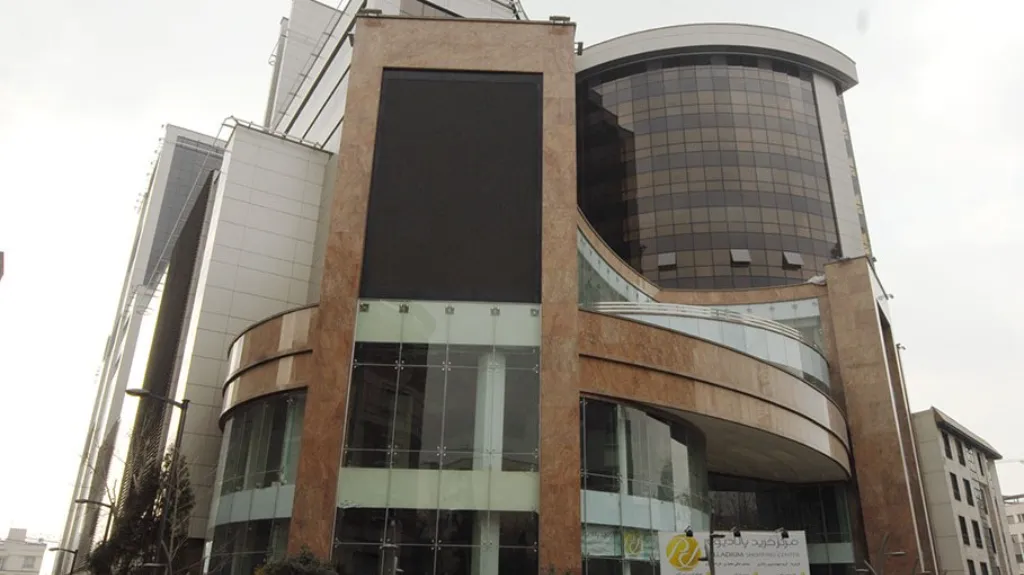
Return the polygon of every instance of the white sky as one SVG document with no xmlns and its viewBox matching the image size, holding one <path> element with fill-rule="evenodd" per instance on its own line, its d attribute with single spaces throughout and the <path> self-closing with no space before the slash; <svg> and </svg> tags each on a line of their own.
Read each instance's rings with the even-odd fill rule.
<svg viewBox="0 0 1024 575">
<path fill-rule="evenodd" d="M 111 325 L 136 221 L 134 202 L 144 191 L 162 123 L 172 123 L 214 135 L 226 115 L 261 121 L 271 70 L 267 61 L 290 0 L 74 0 L 0 2 L 0 192 L 0 250 L 6 252 L 6 272 L 0 283 L 0 538 L 9 526 L 28 527 L 33 534 L 60 535 L 96 388 L 94 378 Z M 531 18 L 567 14 L 579 23 L 578 38 L 588 44 L 644 28 L 700 21 L 736 21 L 787 28 L 830 43 L 856 60 L 862 83 L 847 94 L 848 111 L 873 245 L 884 284 L 894 295 L 896 339 L 905 345 L 905 369 L 913 408 L 939 407 L 989 441 L 1008 458 L 1024 458 L 1016 426 L 1020 417 L 1024 311 L 1016 289 L 1024 279 L 1018 259 L 1024 251 L 1024 234 L 1012 222 L 1024 215 L 1024 72 L 1023 2 L 1008 0 L 522 0 Z M 1004 493 L 1024 492 L 1024 465 L 1009 462 L 1000 467 Z"/>
</svg>

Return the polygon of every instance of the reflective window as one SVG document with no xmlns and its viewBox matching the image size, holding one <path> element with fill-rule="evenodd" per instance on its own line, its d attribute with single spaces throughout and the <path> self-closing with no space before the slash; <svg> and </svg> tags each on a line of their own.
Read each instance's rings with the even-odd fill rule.
<svg viewBox="0 0 1024 575">
<path fill-rule="evenodd" d="M 357 325 L 344 454 L 341 468 L 333 555 L 342 572 L 354 575 L 391 575 L 395 573 L 488 575 L 537 572 L 537 514 L 540 381 L 539 362 L 540 310 L 538 305 L 372 301 L 362 301 Z"/>
<path fill-rule="evenodd" d="M 297 467 L 305 402 L 305 390 L 264 397 L 237 408 L 232 412 L 225 425 L 223 442 L 227 445 L 222 451 L 222 482 L 220 493 L 224 495 L 240 491 L 270 487 L 276 484 L 294 484 Z"/>
<path fill-rule="evenodd" d="M 764 58 L 701 55 L 666 58 L 622 66 L 584 78 L 578 87 L 579 171 L 579 204 L 593 226 L 615 252 L 648 278 L 664 287 L 708 289 L 739 288 L 799 283 L 821 273 L 825 263 L 839 255 L 835 219 L 817 115 L 811 72 Z M 730 250 L 749 250 L 750 265 L 734 266 Z M 675 253 L 675 266 L 658 266 L 659 256 Z M 784 266 L 784 252 L 800 255 Z"/>
<path fill-rule="evenodd" d="M 840 484 L 823 484 L 795 485 L 752 479 L 747 479 L 711 474 L 709 478 L 710 492 L 716 523 L 738 527 L 742 530 L 773 530 L 782 527 L 797 526 L 806 531 L 808 544 L 852 542 L 848 504 L 845 487 Z"/>
<path fill-rule="evenodd" d="M 249 575 L 255 572 L 256 568 L 264 564 L 270 559 L 282 557 L 286 551 L 289 523 L 289 519 L 277 519 L 234 523 L 217 526 L 214 532 L 210 555 L 207 559 L 209 563 L 206 572 L 217 575 Z"/>
<path fill-rule="evenodd" d="M 387 467 L 409 469 L 454 469 L 469 470 L 480 467 L 481 457 L 500 454 L 501 468 L 507 471 L 536 471 L 539 424 L 539 352 L 537 348 L 431 344 L 357 343 L 350 392 L 345 465 L 351 467 Z M 501 421 L 501 434 L 490 427 L 495 421 Z M 500 417 L 490 417 L 495 409 L 500 410 Z"/>
<path fill-rule="evenodd" d="M 334 560 L 343 575 L 387 575 L 402 571 L 423 574 L 467 575 L 471 573 L 483 575 L 537 573 L 538 517 L 534 512 L 406 509 L 401 508 L 379 509 L 338 509 L 336 518 Z"/>
<path fill-rule="evenodd" d="M 628 301 L 633 302 L 648 302 L 652 299 L 632 285 L 607 262 L 602 255 L 598 254 L 582 232 L 577 231 L 578 271 L 578 300 L 581 305 L 602 302 Z"/>
<path fill-rule="evenodd" d="M 655 573 L 657 569 L 657 531 L 681 531 L 689 527 L 699 529 L 707 525 L 707 477 L 703 434 L 683 421 L 671 420 L 631 407 L 591 398 L 581 400 L 581 453 L 583 501 L 582 551 L 586 573 Z"/>
</svg>

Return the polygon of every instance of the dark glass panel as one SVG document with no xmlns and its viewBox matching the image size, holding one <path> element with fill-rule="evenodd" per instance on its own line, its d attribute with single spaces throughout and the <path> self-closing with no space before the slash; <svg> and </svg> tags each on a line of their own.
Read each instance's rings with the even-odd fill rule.
<svg viewBox="0 0 1024 575">
<path fill-rule="evenodd" d="M 444 396 L 444 418 L 443 449 L 450 452 L 460 451 L 471 452 L 478 450 L 475 444 L 475 416 L 477 408 L 477 388 L 478 368 L 452 368 L 447 373 L 447 383 Z"/>
<path fill-rule="evenodd" d="M 403 366 L 399 371 L 398 394 L 396 402 L 392 444 L 394 449 L 401 451 L 438 451 L 441 446 L 442 419 L 445 399 L 445 382 L 446 372 L 443 367 L 411 366 Z M 399 467 L 396 461 L 394 466 Z"/>
<path fill-rule="evenodd" d="M 358 342 L 355 344 L 354 357 L 354 363 L 359 364 L 392 365 L 397 365 L 399 358 L 400 348 L 399 344 L 367 342 Z"/>
<path fill-rule="evenodd" d="M 585 490 L 618 492 L 620 472 L 618 456 L 617 423 L 617 407 L 613 404 L 588 399 L 583 406 L 583 442 L 584 450 L 583 457 Z"/>
<path fill-rule="evenodd" d="M 387 513 L 387 520 L 385 532 L 385 538 L 387 542 L 402 546 L 417 545 L 432 545 L 436 539 L 438 514 L 437 510 L 411 509 L 389 509 Z"/>
<path fill-rule="evenodd" d="M 334 535 L 335 539 L 342 543 L 372 543 L 379 544 L 383 542 L 386 522 L 386 510 L 381 508 L 350 508 L 350 509 L 337 509 Z"/>
<path fill-rule="evenodd" d="M 530 512 L 522 512 L 503 511 L 499 512 L 491 512 L 491 520 L 497 517 L 499 521 L 499 544 L 503 547 L 535 547 L 538 543 L 538 514 Z"/>
<path fill-rule="evenodd" d="M 382 552 L 379 544 L 368 545 L 336 543 L 332 555 L 332 563 L 337 566 L 338 575 L 380 575 L 381 569 Z"/>
<path fill-rule="evenodd" d="M 582 97 L 577 112 L 590 121 L 580 122 L 579 203 L 586 216 L 615 252 L 645 276 L 664 287 L 739 287 L 800 282 L 822 272 L 823 265 L 835 257 L 831 245 L 816 243 L 813 229 L 822 229 L 822 223 L 808 226 L 806 216 L 818 215 L 834 235 L 832 208 L 809 73 L 788 63 L 763 59 L 766 66 L 782 67 L 780 72 L 731 64 L 727 58 L 712 66 L 702 66 L 692 57 L 668 57 L 641 65 L 621 66 L 581 81 L 601 91 L 619 81 L 642 88 L 617 93 L 615 106 L 603 105 L 597 100 Z M 725 266 L 693 275 L 698 264 L 679 263 L 674 273 L 665 273 L 648 254 L 682 249 L 704 251 L 718 248 L 713 236 L 681 244 L 679 238 L 734 229 L 732 225 L 745 223 L 760 226 L 746 230 L 752 235 L 783 234 L 805 261 L 802 270 L 748 276 L 746 271 Z M 740 211 L 671 217 L 675 228 L 666 230 L 661 218 L 670 211 L 688 207 L 734 207 L 760 205 L 787 210 L 780 222 L 778 214 L 750 219 Z M 637 185 L 639 181 L 673 183 L 671 202 Z M 763 248 L 764 240 L 755 245 L 734 245 L 730 248 L 769 249 L 771 260 L 781 259 L 782 246 Z M 653 229 L 655 234 L 640 241 L 630 230 Z M 661 113 L 661 106 L 678 106 L 682 114 Z M 726 228 L 708 228 L 705 223 L 727 222 Z M 646 67 L 658 66 L 658 74 L 651 76 Z M 638 211 L 629 206 L 639 196 Z M 758 165 L 762 170 L 743 169 Z M 636 163 L 628 161 L 635 152 Z M 762 224 L 775 229 L 759 229 Z"/>
<path fill-rule="evenodd" d="M 349 394 L 349 417 L 346 441 L 348 447 L 360 450 L 388 450 L 391 444 L 391 431 L 398 393 L 398 379 L 399 373 L 397 366 L 377 365 L 358 365 L 354 365 Z"/>
<path fill-rule="evenodd" d="M 616 558 L 604 558 L 590 557 L 585 559 L 584 569 L 586 575 L 623 575 L 622 562 Z"/>
<path fill-rule="evenodd" d="M 539 400 L 540 376 L 534 367 L 527 369 L 509 369 L 507 363 L 505 377 L 505 385 L 502 450 L 505 455 L 502 466 L 504 470 L 533 470 L 531 469 L 521 469 L 513 461 L 530 464 L 530 468 L 535 468 L 535 458 L 510 457 L 516 454 L 536 454 L 539 442 Z"/>
<path fill-rule="evenodd" d="M 538 553 L 536 549 L 532 548 L 500 547 L 498 552 L 499 554 L 499 560 L 498 575 L 527 575 L 539 572 Z"/>
<path fill-rule="evenodd" d="M 438 522 L 437 535 L 440 545 L 463 545 L 468 546 L 473 544 L 473 534 L 477 511 L 459 510 L 440 510 L 438 516 Z"/>
<path fill-rule="evenodd" d="M 461 547 L 441 546 L 437 551 L 435 569 L 435 575 L 471 575 L 472 569 L 472 557 L 474 549 L 470 547 Z"/>
</svg>

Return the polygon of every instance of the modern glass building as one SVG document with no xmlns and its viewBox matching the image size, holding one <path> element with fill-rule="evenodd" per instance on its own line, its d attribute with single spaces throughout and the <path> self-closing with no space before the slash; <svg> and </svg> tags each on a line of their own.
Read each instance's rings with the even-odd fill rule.
<svg viewBox="0 0 1024 575">
<path fill-rule="evenodd" d="M 232 121 L 221 168 L 208 182 L 181 308 L 188 313 L 160 315 L 179 358 L 164 378 L 168 395 L 192 401 L 181 447 L 187 455 L 198 502 L 188 534 L 197 559 L 180 570 L 246 575 L 269 559 L 306 548 L 351 575 L 549 573 L 645 575 L 663 572 L 661 537 L 689 532 L 794 533 L 811 574 L 851 573 L 865 560 L 888 569 L 934 571 L 935 556 L 886 293 L 873 269 L 842 95 L 858 83 L 853 61 L 827 45 L 790 32 L 748 25 L 701 24 L 642 31 L 588 47 L 576 44 L 574 23 L 561 18 L 527 22 L 520 7 L 480 0 L 355 3 L 340 11 L 306 0 L 297 0 L 281 32 L 265 126 Z"/>
</svg>

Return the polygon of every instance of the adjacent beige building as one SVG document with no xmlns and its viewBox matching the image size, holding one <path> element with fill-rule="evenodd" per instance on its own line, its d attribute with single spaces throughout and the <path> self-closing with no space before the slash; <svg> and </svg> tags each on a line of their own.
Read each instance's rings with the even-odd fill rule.
<svg viewBox="0 0 1024 575">
<path fill-rule="evenodd" d="M 6 539 L 0 539 L 0 575 L 22 575 L 39 573 L 45 552 L 47 548 L 46 543 L 42 541 L 28 541 L 26 529 L 10 528 Z"/>
<path fill-rule="evenodd" d="M 1013 565 L 1013 571 L 1019 574 L 1024 573 L 1024 494 L 1003 496 L 1004 508 L 1004 514 L 1007 525 L 1009 551 L 1010 559 Z"/>
<path fill-rule="evenodd" d="M 912 414 L 915 438 L 917 442 L 920 468 L 940 573 L 946 575 L 1001 575 L 1015 572 L 1007 552 L 1007 527 L 1004 521 L 1003 501 L 994 463 L 1002 457 L 992 446 L 941 411 L 933 408 Z"/>
</svg>

